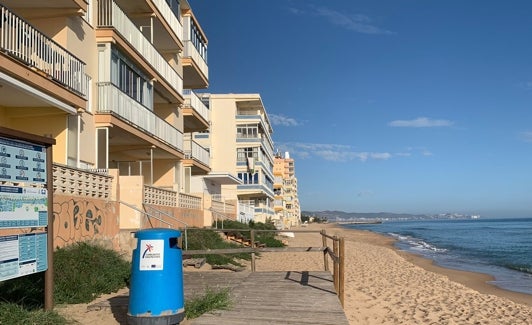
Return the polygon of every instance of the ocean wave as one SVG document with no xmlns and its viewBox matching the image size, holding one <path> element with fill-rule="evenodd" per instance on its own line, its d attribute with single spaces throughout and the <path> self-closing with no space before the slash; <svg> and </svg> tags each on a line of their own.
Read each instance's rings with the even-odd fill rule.
<svg viewBox="0 0 532 325">
<path fill-rule="evenodd" d="M 421 239 L 406 235 L 403 235 L 395 233 L 389 233 L 390 236 L 403 243 L 405 243 L 413 250 L 421 251 L 425 251 L 441 253 L 447 252 L 447 249 L 437 247 L 429 243 L 428 243 Z"/>
<path fill-rule="evenodd" d="M 525 273 L 530 274 L 532 275 L 532 267 L 527 265 L 516 265 L 508 264 L 504 266 L 506 267 L 513 270 Z"/>
</svg>

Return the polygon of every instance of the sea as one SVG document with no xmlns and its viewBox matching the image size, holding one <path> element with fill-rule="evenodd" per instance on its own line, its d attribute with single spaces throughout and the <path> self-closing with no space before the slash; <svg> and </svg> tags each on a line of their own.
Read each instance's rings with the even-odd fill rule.
<svg viewBox="0 0 532 325">
<path fill-rule="evenodd" d="M 496 279 L 490 283 L 507 290 L 529 294 L 532 294 L 532 218 L 480 218 L 475 219 L 416 220 L 412 221 L 385 221 L 380 224 L 354 224 L 344 225 L 348 228 L 368 230 L 390 236 L 396 239 L 396 247 L 402 250 L 421 255 L 434 261 L 437 265 L 448 268 L 482 273 L 491 275 Z"/>
</svg>

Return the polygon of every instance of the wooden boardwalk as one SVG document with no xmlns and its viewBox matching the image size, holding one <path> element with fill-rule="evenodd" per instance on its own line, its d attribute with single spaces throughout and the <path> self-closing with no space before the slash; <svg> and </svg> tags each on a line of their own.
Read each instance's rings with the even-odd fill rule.
<svg viewBox="0 0 532 325">
<path fill-rule="evenodd" d="M 349 325 L 348 321 L 335 291 L 331 273 L 314 271 L 308 272 L 282 271 L 284 272 L 192 272 L 184 274 L 184 282 L 185 296 L 189 297 L 193 292 L 200 293 L 204 292 L 205 288 L 217 288 L 229 287 L 234 304 L 230 310 L 215 311 L 211 314 L 205 314 L 196 319 L 188 321 L 189 324 L 197 325 L 204 324 L 246 324 L 326 324 Z"/>
<path fill-rule="evenodd" d="M 184 321 L 187 325 L 215 324 L 222 325 L 227 324 L 236 325 L 243 324 L 247 325 L 278 324 L 316 324 L 345 325 L 349 324 L 335 291 L 331 273 L 327 271 L 313 271 L 309 272 L 293 271 L 269 272 L 253 272 L 196 271 L 192 272 L 184 272 L 184 289 L 185 299 L 189 299 L 195 295 L 202 295 L 208 289 L 229 288 L 233 304 L 230 310 L 222 310 L 203 315 L 198 318 Z M 88 305 L 88 310 L 98 310 L 110 308 L 119 324 L 125 325 L 129 298 L 128 293 Z"/>
</svg>

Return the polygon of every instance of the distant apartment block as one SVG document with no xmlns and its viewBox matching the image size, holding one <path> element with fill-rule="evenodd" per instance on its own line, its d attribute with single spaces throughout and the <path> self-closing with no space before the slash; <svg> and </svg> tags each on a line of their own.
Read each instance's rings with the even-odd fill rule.
<svg viewBox="0 0 532 325">
<path fill-rule="evenodd" d="M 195 133 L 194 139 L 203 146 L 210 149 L 210 165 L 213 175 L 232 175 L 239 180 L 238 184 L 225 184 L 221 186 L 221 194 L 225 200 L 238 202 L 238 219 L 245 222 L 251 220 L 262 222 L 274 219 L 273 166 L 274 162 L 272 134 L 273 131 L 265 107 L 259 94 L 202 94 L 201 98 L 209 107 L 211 122 L 208 132 Z M 198 177 L 197 182 L 209 176 Z"/>
<path fill-rule="evenodd" d="M 274 194 L 275 198 L 274 205 L 276 219 L 280 226 L 284 229 L 299 225 L 301 221 L 301 213 L 298 195 L 297 183 L 297 179 L 295 175 L 295 170 L 294 159 L 290 158 L 289 152 L 285 152 L 284 156 L 280 154 L 276 154 L 274 162 Z"/>
</svg>

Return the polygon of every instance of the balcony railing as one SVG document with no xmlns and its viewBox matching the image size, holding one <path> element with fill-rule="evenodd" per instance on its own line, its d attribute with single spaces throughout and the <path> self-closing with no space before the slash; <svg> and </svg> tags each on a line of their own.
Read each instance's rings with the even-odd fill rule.
<svg viewBox="0 0 532 325">
<path fill-rule="evenodd" d="M 103 173 L 97 172 L 92 172 L 54 163 L 53 168 L 53 184 L 54 194 L 61 194 L 107 199 L 111 197 L 111 186 L 113 177 Z"/>
<path fill-rule="evenodd" d="M 24 20 L 13 13 L 7 8 L 0 4 L 0 49 L 4 52 L 28 65 L 42 72 L 48 77 L 57 82 L 69 90 L 81 96 L 86 99 L 88 94 L 88 82 L 89 78 L 85 72 L 85 63 L 73 55 L 64 48 L 50 38 L 46 36 Z"/>
<path fill-rule="evenodd" d="M 202 208 L 202 198 L 188 194 L 183 193 L 179 193 L 179 201 L 178 199 L 179 207 L 182 208 L 196 209 L 201 210 Z"/>
<path fill-rule="evenodd" d="M 208 79 L 209 75 L 208 66 L 206 62 L 202 56 L 200 54 L 192 42 L 193 41 L 185 41 L 184 57 L 190 57 L 196 64 L 206 79 Z"/>
<path fill-rule="evenodd" d="M 147 61 L 176 92 L 183 96 L 183 79 L 155 48 L 150 42 L 119 7 L 113 0 L 100 0 L 98 3 L 98 28 L 114 28 L 124 39 L 128 41 L 139 54 L 147 60 Z"/>
<path fill-rule="evenodd" d="M 206 121 L 209 121 L 209 110 L 205 105 L 193 91 L 189 89 L 184 89 L 183 92 L 185 99 L 184 107 L 190 107 L 197 111 L 199 115 L 203 117 Z"/>
<path fill-rule="evenodd" d="M 176 207 L 177 205 L 178 193 L 174 191 L 164 189 L 156 187 L 144 185 L 144 198 L 143 203 L 146 204 L 156 205 L 163 206 L 169 206 Z"/>
<path fill-rule="evenodd" d="M 208 151 L 200 145 L 193 140 L 189 139 L 187 139 L 184 144 L 186 149 L 184 151 L 186 160 L 187 159 L 194 159 L 202 163 L 207 166 L 211 165 L 210 164 L 210 158 L 209 151 Z"/>
<path fill-rule="evenodd" d="M 137 127 L 180 151 L 183 151 L 183 134 L 177 129 L 162 119 L 157 116 L 151 111 L 134 100 L 111 83 L 98 83 L 99 98 L 98 109 L 98 113 L 113 113 L 124 121 Z"/>
<path fill-rule="evenodd" d="M 179 39 L 179 40 L 183 40 L 183 25 L 175 15 L 171 8 L 168 4 L 166 0 L 151 0 L 155 5 L 163 17 L 170 26 Z"/>
</svg>

